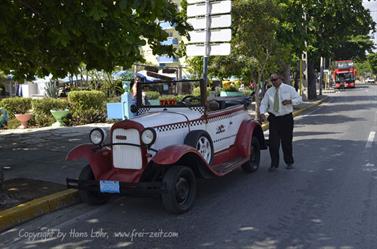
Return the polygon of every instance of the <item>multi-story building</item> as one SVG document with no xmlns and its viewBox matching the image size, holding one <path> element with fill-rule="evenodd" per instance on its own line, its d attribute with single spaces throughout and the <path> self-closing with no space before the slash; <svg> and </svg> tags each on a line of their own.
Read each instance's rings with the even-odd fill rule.
<svg viewBox="0 0 377 249">
<path fill-rule="evenodd" d="M 178 58 L 174 56 L 162 55 L 153 55 L 152 50 L 148 45 L 147 45 L 142 48 L 142 52 L 147 63 L 162 67 L 175 67 L 180 66 L 184 63 L 185 59 L 183 58 Z M 168 38 L 161 44 L 166 45 L 172 45 L 178 48 L 179 44 L 180 43 L 182 39 L 179 34 L 169 22 L 161 22 L 160 26 L 164 31 L 168 33 Z M 178 8 L 180 8 L 180 0 L 174 0 L 173 2 L 177 4 Z"/>
</svg>

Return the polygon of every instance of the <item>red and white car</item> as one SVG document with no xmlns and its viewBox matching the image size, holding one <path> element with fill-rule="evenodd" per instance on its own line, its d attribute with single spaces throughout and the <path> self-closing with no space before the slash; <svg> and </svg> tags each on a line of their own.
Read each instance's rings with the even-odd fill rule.
<svg viewBox="0 0 377 249">
<path fill-rule="evenodd" d="M 262 129 L 259 123 L 252 120 L 243 103 L 233 99 L 229 101 L 227 97 L 221 97 L 207 100 L 204 81 L 172 81 L 167 82 L 139 83 L 137 91 L 137 99 L 135 109 L 138 115 L 131 119 L 118 122 L 111 127 L 109 142 L 106 141 L 106 131 L 97 128 L 91 131 L 90 136 L 91 144 L 83 144 L 73 149 L 67 156 L 67 160 L 86 159 L 89 164 L 83 168 L 78 179 L 67 179 L 67 187 L 78 188 L 82 200 L 92 204 L 104 203 L 108 198 L 110 193 L 119 193 L 142 194 L 148 193 L 160 195 L 164 206 L 168 211 L 175 213 L 182 213 L 188 211 L 192 206 L 196 196 L 196 179 L 223 176 L 240 167 L 248 173 L 254 172 L 258 169 L 260 161 L 260 149 L 267 149 Z M 160 92 L 160 96 L 158 102 L 144 98 L 149 95 L 142 92 L 151 90 Z M 191 95 L 193 87 L 200 87 L 200 96 Z"/>
</svg>

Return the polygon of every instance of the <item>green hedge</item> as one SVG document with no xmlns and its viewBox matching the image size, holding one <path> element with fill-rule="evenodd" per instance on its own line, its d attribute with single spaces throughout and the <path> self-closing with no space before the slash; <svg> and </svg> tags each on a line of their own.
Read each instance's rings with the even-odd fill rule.
<svg viewBox="0 0 377 249">
<path fill-rule="evenodd" d="M 32 110 L 31 99 L 32 98 L 12 97 L 10 98 L 5 98 L 0 101 L 0 107 L 1 107 L 8 111 L 9 116 L 10 118 L 14 118 L 14 114 L 20 114 L 27 113 L 31 108 Z"/>
<path fill-rule="evenodd" d="M 195 96 L 200 96 L 200 87 L 195 87 L 192 92 L 192 95 Z M 211 88 L 209 87 L 207 87 L 207 96 L 211 95 L 210 94 Z"/>
<path fill-rule="evenodd" d="M 84 124 L 100 122 L 106 122 L 106 96 L 103 92 L 99 91 L 90 91 L 84 90 L 86 91 L 73 91 L 69 92 L 68 96 L 68 100 L 70 104 L 72 113 L 72 120 L 73 124 Z"/>
<path fill-rule="evenodd" d="M 38 99 L 32 100 L 32 104 L 34 116 L 35 121 L 36 125 L 41 127 L 48 126 L 49 126 L 56 121 L 55 120 L 52 115 L 50 111 L 51 110 L 60 110 L 69 109 L 69 105 L 68 100 L 64 99 L 44 98 L 42 99 Z"/>
</svg>

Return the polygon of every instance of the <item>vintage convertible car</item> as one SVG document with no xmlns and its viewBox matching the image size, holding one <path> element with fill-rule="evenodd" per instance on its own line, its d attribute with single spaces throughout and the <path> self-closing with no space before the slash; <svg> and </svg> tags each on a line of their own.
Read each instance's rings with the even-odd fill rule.
<svg viewBox="0 0 377 249">
<path fill-rule="evenodd" d="M 240 167 L 248 174 L 258 169 L 260 161 L 260 149 L 267 149 L 263 133 L 259 123 L 252 120 L 246 109 L 242 99 L 222 97 L 207 99 L 207 92 L 203 81 L 185 81 L 138 83 L 137 92 L 136 104 L 133 111 L 137 113 L 136 117 L 127 120 L 116 122 L 111 128 L 108 142 L 104 130 L 97 128 L 90 132 L 91 144 L 80 145 L 67 154 L 67 160 L 85 159 L 90 163 L 82 169 L 78 179 L 67 179 L 67 187 L 78 188 L 82 200 L 90 204 L 100 204 L 105 202 L 111 193 L 143 194 L 148 193 L 160 195 L 165 208 L 172 213 L 182 213 L 188 211 L 192 206 L 196 196 L 196 178 L 210 178 L 224 175 Z M 148 98 L 153 90 L 156 99 Z M 197 96 L 191 95 L 194 91 Z"/>
</svg>

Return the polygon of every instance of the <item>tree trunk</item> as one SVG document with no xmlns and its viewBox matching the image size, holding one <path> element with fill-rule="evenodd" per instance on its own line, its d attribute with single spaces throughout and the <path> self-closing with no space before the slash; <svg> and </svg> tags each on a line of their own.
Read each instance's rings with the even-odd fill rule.
<svg viewBox="0 0 377 249">
<path fill-rule="evenodd" d="M 300 80 L 300 61 L 298 61 L 295 69 L 294 80 L 294 87 L 297 92 L 298 92 L 299 88 Z"/>
<path fill-rule="evenodd" d="M 3 189 L 4 185 L 3 187 L 4 183 L 4 176 L 3 169 L 4 168 L 0 167 L 0 193 L 2 193 Z"/>
<path fill-rule="evenodd" d="M 308 59 L 308 98 L 309 100 L 313 100 L 317 99 L 316 87 L 316 83 L 315 66 L 315 59 L 312 59 L 314 58 L 310 56 Z"/>
<path fill-rule="evenodd" d="M 291 85 L 290 72 L 290 65 L 286 63 L 284 63 L 283 66 L 283 70 L 284 70 L 283 74 L 284 82 L 285 83 L 289 85 Z"/>
</svg>

